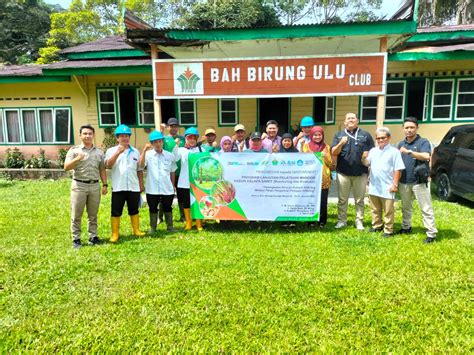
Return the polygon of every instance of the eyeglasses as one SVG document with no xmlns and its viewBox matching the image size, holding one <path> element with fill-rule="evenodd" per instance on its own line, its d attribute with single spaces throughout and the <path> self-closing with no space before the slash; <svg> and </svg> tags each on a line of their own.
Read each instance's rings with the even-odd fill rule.
<svg viewBox="0 0 474 355">
<path fill-rule="evenodd" d="M 384 140 L 388 138 L 389 137 L 386 136 L 382 137 L 376 137 L 377 142 L 379 140 Z"/>
</svg>

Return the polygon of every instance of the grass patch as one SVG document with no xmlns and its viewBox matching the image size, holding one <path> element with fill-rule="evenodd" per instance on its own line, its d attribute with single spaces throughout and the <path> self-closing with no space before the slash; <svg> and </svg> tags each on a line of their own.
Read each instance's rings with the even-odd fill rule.
<svg viewBox="0 0 474 355">
<path fill-rule="evenodd" d="M 166 234 L 161 224 L 159 236 L 138 239 L 127 235 L 131 230 L 128 218 L 122 219 L 120 244 L 72 249 L 69 231 L 69 180 L 0 183 L 0 352 L 23 351 L 47 352 L 180 351 L 221 352 L 307 352 L 336 351 L 398 352 L 407 351 L 438 352 L 464 352 L 472 350 L 472 262 L 474 222 L 472 216 L 472 206 L 434 201 L 440 240 L 432 245 L 423 245 L 424 234 L 418 209 L 414 217 L 414 235 L 387 239 L 368 233 L 359 233 L 353 228 L 335 232 L 332 222 L 326 231 L 310 230 L 302 223 L 293 231 L 280 230 L 279 224 L 207 223 L 204 232 Z M 99 235 L 106 240 L 110 235 L 110 199 L 110 194 L 103 199 L 99 216 Z M 141 226 L 145 231 L 148 226 L 148 211 L 141 210 Z M 335 222 L 336 206 L 330 205 L 329 221 Z M 397 221 L 402 220 L 398 210 Z"/>
</svg>

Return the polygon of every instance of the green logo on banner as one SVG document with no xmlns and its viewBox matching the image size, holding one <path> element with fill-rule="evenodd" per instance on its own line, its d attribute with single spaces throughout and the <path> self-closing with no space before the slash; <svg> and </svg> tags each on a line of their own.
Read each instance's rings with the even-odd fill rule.
<svg viewBox="0 0 474 355">
<path fill-rule="evenodd" d="M 182 93 L 196 93 L 196 87 L 199 80 L 201 80 L 199 76 L 192 72 L 188 66 L 187 68 L 177 79 L 180 83 L 181 85 Z"/>
</svg>

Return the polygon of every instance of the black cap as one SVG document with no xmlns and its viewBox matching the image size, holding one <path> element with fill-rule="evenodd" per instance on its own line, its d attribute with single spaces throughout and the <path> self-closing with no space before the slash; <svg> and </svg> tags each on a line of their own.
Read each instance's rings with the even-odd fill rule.
<svg viewBox="0 0 474 355">
<path fill-rule="evenodd" d="M 174 118 L 169 118 L 167 122 L 167 124 L 168 126 L 173 125 L 179 125 L 179 121 L 176 118 L 172 117 Z"/>
<path fill-rule="evenodd" d="M 253 132 L 250 136 L 251 141 L 253 139 L 261 139 L 261 133 L 259 132 Z"/>
</svg>

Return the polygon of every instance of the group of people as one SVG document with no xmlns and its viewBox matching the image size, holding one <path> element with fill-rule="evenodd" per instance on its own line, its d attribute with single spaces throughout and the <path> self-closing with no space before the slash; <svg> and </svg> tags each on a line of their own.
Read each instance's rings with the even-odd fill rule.
<svg viewBox="0 0 474 355">
<path fill-rule="evenodd" d="M 319 227 L 324 228 L 327 222 L 328 194 L 332 178 L 336 174 L 338 193 L 338 220 L 334 228 L 339 229 L 347 227 L 347 213 L 349 197 L 352 191 L 356 209 L 355 227 L 359 230 L 364 230 L 364 199 L 368 185 L 368 192 L 372 216 L 371 232 L 383 232 L 384 237 L 391 237 L 396 233 L 411 234 L 413 199 L 417 199 L 420 207 L 427 236 L 424 243 L 434 242 L 437 233 L 426 171 L 431 152 L 431 144 L 417 134 L 418 123 L 415 118 L 405 118 L 403 125 L 405 137 L 396 148 L 390 144 L 391 132 L 387 127 L 378 128 L 375 133 L 376 146 L 371 134 L 357 126 L 359 122 L 355 113 L 347 113 L 344 122 L 345 129 L 335 134 L 331 145 L 326 144 L 323 128 L 315 125 L 313 118 L 306 116 L 300 120 L 301 131 L 294 137 L 288 133 L 278 136 L 278 123 L 273 120 L 267 121 L 265 133 L 253 132 L 248 136 L 244 125 L 236 124 L 233 136 L 223 136 L 218 144 L 215 129 L 209 127 L 202 138 L 195 127 L 188 127 L 183 136 L 179 135 L 179 121 L 175 118 L 171 118 L 157 130 L 149 134 L 149 142 L 140 151 L 130 145 L 131 129 L 125 125 L 118 126 L 115 131 L 117 145 L 107 150 L 105 154 L 93 144 L 95 129 L 88 124 L 79 128 L 81 144 L 69 149 L 63 168 L 74 171 L 71 189 L 71 232 L 75 249 L 80 247 L 81 221 L 83 210 L 87 208 L 88 220 L 89 244 L 94 245 L 100 243 L 97 233 L 97 216 L 101 195 L 107 194 L 108 188 L 106 169 L 110 169 L 112 188 L 111 219 L 112 231 L 110 241 L 114 243 L 119 240 L 120 222 L 125 203 L 131 220 L 132 231 L 135 236 L 146 235 L 139 229 L 139 209 L 141 202 L 141 192 L 145 191 L 150 214 L 150 234 L 156 233 L 158 223 L 165 221 L 168 231 L 173 231 L 172 204 L 176 192 L 180 213 L 180 219 L 185 222 L 185 230 L 193 229 L 190 208 L 190 186 L 188 169 L 180 169 L 181 165 L 187 167 L 189 154 L 197 152 L 243 152 L 320 153 L 323 161 Z M 401 229 L 394 233 L 394 204 L 396 191 L 401 195 L 403 220 Z M 195 219 L 196 230 L 203 230 L 202 220 Z M 146 184 L 143 174 L 145 168 L 147 172 Z"/>
</svg>

